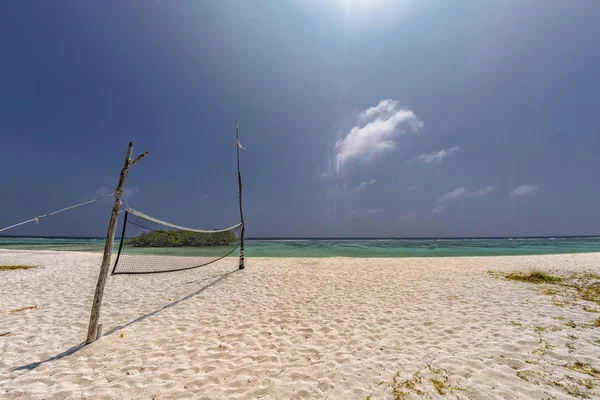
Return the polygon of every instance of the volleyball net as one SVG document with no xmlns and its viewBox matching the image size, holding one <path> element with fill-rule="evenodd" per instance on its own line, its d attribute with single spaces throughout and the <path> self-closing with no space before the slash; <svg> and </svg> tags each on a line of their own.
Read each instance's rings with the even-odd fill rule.
<svg viewBox="0 0 600 400">
<path fill-rule="evenodd" d="M 154 218 L 132 209 L 128 208 L 125 213 L 122 233 L 118 251 L 112 274 L 142 274 L 178 271 L 201 267 L 212 263 L 226 257 L 236 251 L 240 244 L 241 230 L 242 223 L 223 229 L 207 230 L 192 229 L 176 225 Z"/>
</svg>

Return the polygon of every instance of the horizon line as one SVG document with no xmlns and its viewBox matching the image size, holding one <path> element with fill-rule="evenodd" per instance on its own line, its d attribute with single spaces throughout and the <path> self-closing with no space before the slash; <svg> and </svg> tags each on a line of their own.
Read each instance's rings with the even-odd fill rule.
<svg viewBox="0 0 600 400">
<path fill-rule="evenodd" d="M 563 238 L 592 238 L 596 237 L 600 238 L 600 234 L 589 234 L 587 235 L 544 235 L 522 236 L 425 236 L 403 237 L 370 236 L 368 237 L 314 237 L 307 236 L 303 237 L 276 237 L 272 236 L 258 237 L 247 237 L 246 240 L 415 240 L 464 239 L 540 239 Z M 36 238 L 43 239 L 93 239 L 104 240 L 106 237 L 92 236 L 50 236 L 28 235 L 0 235 L 0 238 L 25 238 L 32 239 Z"/>
</svg>

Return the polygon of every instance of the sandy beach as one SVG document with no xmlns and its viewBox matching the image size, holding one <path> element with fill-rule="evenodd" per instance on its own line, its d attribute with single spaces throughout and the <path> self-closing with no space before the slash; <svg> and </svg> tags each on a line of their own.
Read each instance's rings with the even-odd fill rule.
<svg viewBox="0 0 600 400">
<path fill-rule="evenodd" d="M 0 250 L 0 265 L 38 265 L 38 269 L 0 272 L 0 399 L 53 399 L 76 398 L 113 399 L 391 399 L 395 398 L 552 399 L 598 398 L 600 391 L 600 347 L 600 328 L 592 325 L 600 314 L 593 312 L 596 304 L 580 300 L 560 301 L 540 285 L 505 280 L 502 273 L 539 269 L 556 275 L 599 271 L 600 254 L 497 257 L 374 259 L 330 258 L 247 258 L 245 271 L 237 271 L 237 258 L 228 258 L 200 269 L 163 274 L 110 276 L 102 309 L 103 338 L 89 346 L 83 346 L 101 255 L 72 252 Z"/>
</svg>

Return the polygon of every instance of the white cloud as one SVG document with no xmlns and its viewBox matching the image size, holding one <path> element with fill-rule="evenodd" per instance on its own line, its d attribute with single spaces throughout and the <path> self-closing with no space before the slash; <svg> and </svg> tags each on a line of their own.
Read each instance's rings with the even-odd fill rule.
<svg viewBox="0 0 600 400">
<path fill-rule="evenodd" d="M 408 191 L 411 192 L 413 192 L 416 188 L 416 186 L 414 185 L 412 185 L 408 187 Z"/>
<path fill-rule="evenodd" d="M 486 196 L 494 191 L 494 187 L 492 186 L 488 186 L 488 187 L 480 189 L 474 192 L 470 192 L 468 190 L 466 194 L 465 192 L 465 197 L 479 197 Z"/>
<path fill-rule="evenodd" d="M 106 196 L 112 193 L 114 193 L 115 189 L 116 188 L 112 188 L 112 190 L 109 186 L 105 185 L 101 187 L 97 189 L 96 188 L 95 194 L 98 196 Z"/>
<path fill-rule="evenodd" d="M 420 211 L 416 210 L 418 211 L 408 212 L 406 213 L 401 217 L 401 221 L 405 222 L 413 220 L 419 216 L 420 212 Z"/>
<path fill-rule="evenodd" d="M 440 163 L 444 159 L 456 152 L 459 151 L 459 147 L 451 147 L 453 148 L 443 149 L 437 152 L 423 154 L 415 158 L 413 161 L 417 161 L 425 164 L 434 163 Z"/>
<path fill-rule="evenodd" d="M 432 213 L 437 215 L 445 213 L 445 209 L 441 206 L 439 206 L 432 209 Z"/>
<path fill-rule="evenodd" d="M 114 192 L 116 188 L 117 187 L 112 187 L 108 185 L 103 185 L 103 186 L 99 188 L 95 191 L 96 195 L 101 196 L 106 196 Z M 126 199 L 130 199 L 135 197 L 139 190 L 137 187 L 129 187 L 125 186 L 123 190 L 123 195 Z"/>
<path fill-rule="evenodd" d="M 135 197 L 139 190 L 137 187 L 125 187 L 123 191 L 123 196 L 128 197 L 126 198 L 131 198 Z"/>
<path fill-rule="evenodd" d="M 468 190 L 466 187 L 462 186 L 449 192 L 444 193 L 438 200 L 441 201 L 447 201 L 463 197 L 467 198 L 474 197 L 482 197 L 488 195 L 494 191 L 494 187 L 490 186 L 477 190 L 473 192 Z"/>
<path fill-rule="evenodd" d="M 439 201 L 446 201 L 454 199 L 463 196 L 467 191 L 467 189 L 463 186 L 452 191 L 444 193 L 439 199 Z"/>
<path fill-rule="evenodd" d="M 362 182 L 357 186 L 351 189 L 352 192 L 360 192 L 367 189 L 369 186 L 373 185 L 376 181 L 377 180 L 373 179 L 369 181 L 364 181 Z"/>
<path fill-rule="evenodd" d="M 379 101 L 377 106 L 365 110 L 359 113 L 356 125 L 341 139 L 334 144 L 334 156 L 336 168 L 338 174 L 343 166 L 351 162 L 359 162 L 366 164 L 385 153 L 392 151 L 397 147 L 396 139 L 407 131 L 418 132 L 425 124 L 417 118 L 413 111 L 400 105 L 398 101 L 388 99 Z"/>
<path fill-rule="evenodd" d="M 374 215 L 380 213 L 380 209 L 364 209 L 362 210 L 357 210 L 353 211 L 351 216 L 356 217 L 362 217 Z"/>
<path fill-rule="evenodd" d="M 510 194 L 510 198 L 514 198 L 531 194 L 538 190 L 540 186 L 529 184 L 523 184 L 514 189 Z"/>
</svg>

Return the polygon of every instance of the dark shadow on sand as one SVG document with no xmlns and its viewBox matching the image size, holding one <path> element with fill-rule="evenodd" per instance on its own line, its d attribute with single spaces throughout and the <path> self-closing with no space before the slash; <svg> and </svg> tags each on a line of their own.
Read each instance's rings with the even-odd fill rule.
<svg viewBox="0 0 600 400">
<path fill-rule="evenodd" d="M 239 270 L 237 269 L 221 275 L 216 279 L 210 283 L 178 300 L 172 302 L 158 309 L 144 315 L 123 325 L 114 328 L 107 332 L 103 336 L 107 336 L 117 331 L 144 320 L 164 310 L 172 307 L 201 293 L 222 281 Z M 73 354 L 85 347 L 85 342 L 81 342 L 80 344 L 72 347 L 65 351 L 41 361 L 35 362 L 14 368 L 13 371 L 26 370 L 32 370 L 46 363 L 64 358 Z"/>
<path fill-rule="evenodd" d="M 114 328 L 109 331 L 102 336 L 110 335 L 118 330 L 125 328 L 131 325 L 142 321 L 164 310 L 172 307 L 201 293 L 225 279 L 239 270 L 240 269 L 236 269 L 222 275 L 212 282 L 192 293 L 178 300 L 172 302 L 168 304 L 161 308 L 146 314 L 128 323 Z"/>
</svg>

